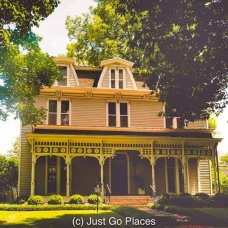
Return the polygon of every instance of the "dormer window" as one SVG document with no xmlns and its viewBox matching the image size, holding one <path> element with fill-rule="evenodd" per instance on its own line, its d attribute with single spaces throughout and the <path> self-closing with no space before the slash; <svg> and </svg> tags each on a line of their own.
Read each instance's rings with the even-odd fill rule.
<svg viewBox="0 0 228 228">
<path fill-rule="evenodd" d="M 125 84 L 124 69 L 120 69 L 116 68 L 118 69 L 111 69 L 110 72 L 110 88 L 122 89 L 126 86 L 123 85 Z"/>
<path fill-rule="evenodd" d="M 68 78 L 68 71 L 67 66 L 58 66 L 58 69 L 60 73 L 62 76 L 62 78 L 56 81 L 56 85 L 59 86 L 67 86 L 68 82 L 67 84 Z"/>
</svg>

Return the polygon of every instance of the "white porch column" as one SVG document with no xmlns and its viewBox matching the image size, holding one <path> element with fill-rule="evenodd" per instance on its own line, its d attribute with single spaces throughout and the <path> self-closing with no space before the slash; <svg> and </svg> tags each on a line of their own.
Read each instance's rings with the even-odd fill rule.
<svg viewBox="0 0 228 228">
<path fill-rule="evenodd" d="M 70 194 L 70 162 L 71 162 L 69 157 L 67 157 L 65 161 L 67 169 L 66 177 L 67 175 L 66 182 L 66 196 L 69 196 Z"/>
<path fill-rule="evenodd" d="M 104 196 L 104 162 L 103 158 L 100 158 L 99 162 L 100 166 L 100 175 L 101 189 L 101 196 Z"/>
<path fill-rule="evenodd" d="M 156 195 L 156 190 L 155 175 L 155 160 L 153 156 L 150 161 L 151 165 L 151 169 L 152 173 L 151 172 L 152 176 L 152 195 Z"/>
<path fill-rule="evenodd" d="M 31 195 L 34 195 L 35 193 L 35 171 L 36 157 L 33 153 L 32 156 L 32 161 L 31 176 Z"/>
</svg>

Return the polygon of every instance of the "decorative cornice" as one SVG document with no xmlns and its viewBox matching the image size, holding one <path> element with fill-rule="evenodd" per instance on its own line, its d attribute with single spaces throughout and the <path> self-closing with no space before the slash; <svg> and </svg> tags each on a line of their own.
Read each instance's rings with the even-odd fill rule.
<svg viewBox="0 0 228 228">
<path fill-rule="evenodd" d="M 114 58 L 101 61 L 101 66 L 104 67 L 102 66 L 113 65 L 118 64 L 126 66 L 131 68 L 134 64 L 134 63 L 127 60 L 123 59 L 119 57 L 116 57 Z"/>
<path fill-rule="evenodd" d="M 56 86 L 51 88 L 45 87 L 47 88 L 42 89 L 40 95 L 52 97 L 71 97 L 92 98 L 107 99 L 128 100 L 137 100 L 154 101 L 158 101 L 158 98 L 155 93 L 152 93 L 152 91 L 138 90 L 125 90 L 113 89 L 91 88 L 67 87 L 62 87 Z"/>
</svg>

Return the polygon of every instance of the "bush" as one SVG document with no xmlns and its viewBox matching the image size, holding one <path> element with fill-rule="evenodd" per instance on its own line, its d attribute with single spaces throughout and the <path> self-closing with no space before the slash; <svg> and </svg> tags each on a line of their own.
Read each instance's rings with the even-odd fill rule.
<svg viewBox="0 0 228 228">
<path fill-rule="evenodd" d="M 165 206 L 161 204 L 157 203 L 153 203 L 153 204 L 148 205 L 148 208 L 155 209 L 161 211 L 163 211 Z"/>
<path fill-rule="evenodd" d="M 88 198 L 88 203 L 92 204 L 96 204 L 99 203 L 97 204 L 101 203 L 101 199 L 98 195 L 98 198 L 97 195 L 93 194 L 91 194 Z"/>
<path fill-rule="evenodd" d="M 72 204 L 82 204 L 83 202 L 83 196 L 82 196 L 78 194 L 74 194 L 76 195 L 71 196 L 69 203 Z"/>
<path fill-rule="evenodd" d="M 228 207 L 228 194 L 220 193 L 222 194 L 215 194 L 212 198 L 212 200 L 213 206 L 218 207 Z"/>
<path fill-rule="evenodd" d="M 55 205 L 59 205 L 64 204 L 64 201 L 62 196 L 60 195 L 51 195 L 48 200 L 48 204 Z"/>
<path fill-rule="evenodd" d="M 196 197 L 203 200 L 210 200 L 210 196 L 206 193 L 198 193 L 194 195 L 196 196 Z"/>
<path fill-rule="evenodd" d="M 17 199 L 15 201 L 16 204 L 23 204 L 27 201 L 29 197 L 27 196 L 22 195 L 22 196 L 17 197 Z"/>
<path fill-rule="evenodd" d="M 179 196 L 186 197 L 192 197 L 192 195 L 188 193 L 180 193 Z"/>
<path fill-rule="evenodd" d="M 44 204 L 43 197 L 38 195 L 33 195 L 35 196 L 30 196 L 28 200 L 28 205 L 39 205 Z"/>
</svg>

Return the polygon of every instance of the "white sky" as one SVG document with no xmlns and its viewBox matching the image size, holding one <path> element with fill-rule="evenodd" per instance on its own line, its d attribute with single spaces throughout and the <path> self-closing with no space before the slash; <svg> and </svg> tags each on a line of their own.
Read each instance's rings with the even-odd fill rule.
<svg viewBox="0 0 228 228">
<path fill-rule="evenodd" d="M 66 53 L 66 45 L 70 42 L 67 36 L 67 31 L 65 28 L 65 20 L 68 15 L 73 16 L 79 15 L 88 11 L 89 6 L 93 5 L 94 7 L 95 3 L 91 0 L 62 0 L 60 5 L 56 9 L 45 21 L 41 22 L 39 28 L 34 28 L 34 32 L 41 36 L 43 38 L 40 44 L 43 51 L 48 53 L 53 56 L 57 56 L 58 54 L 62 54 Z M 15 120 L 11 115 L 10 118 L 5 122 L 0 121 L 0 153 L 4 153 L 11 148 L 13 143 L 20 132 L 20 120 Z M 224 138 L 221 144 L 219 144 L 218 149 L 220 155 L 228 152 L 228 106 L 224 111 L 218 118 L 218 126 L 216 130 L 218 133 L 218 137 Z"/>
</svg>

